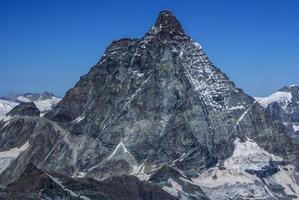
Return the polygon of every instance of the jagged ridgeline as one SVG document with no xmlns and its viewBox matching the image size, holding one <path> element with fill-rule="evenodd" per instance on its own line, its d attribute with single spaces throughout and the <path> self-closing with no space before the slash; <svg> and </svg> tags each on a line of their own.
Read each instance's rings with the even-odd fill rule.
<svg viewBox="0 0 299 200">
<path fill-rule="evenodd" d="M 296 182 L 298 159 L 298 144 L 284 133 L 284 127 L 273 121 L 260 104 L 235 86 L 226 75 L 213 65 L 200 45 L 188 36 L 177 19 L 169 10 L 160 13 L 154 26 L 140 39 L 127 38 L 115 41 L 108 47 L 98 63 L 70 89 L 56 107 L 42 118 L 37 116 L 4 116 L 0 122 L 1 138 L 0 142 L 1 182 L 3 186 L 16 180 L 30 162 L 43 171 L 71 176 L 77 180 L 90 177 L 99 181 L 108 180 L 112 177 L 134 176 L 153 185 L 161 188 L 177 199 L 291 199 L 299 194 Z M 57 181 L 64 186 L 58 186 L 71 195 L 76 195 L 80 200 L 80 193 L 84 194 L 84 198 L 95 199 L 88 192 L 72 191 L 57 178 L 49 176 L 46 180 Z M 158 195 L 147 198 L 141 195 L 137 199 L 162 199 L 165 194 L 156 189 Z M 17 153 L 5 160 L 1 156 L 12 151 Z M 128 178 L 126 182 L 132 180 L 138 185 L 144 183 Z"/>
</svg>

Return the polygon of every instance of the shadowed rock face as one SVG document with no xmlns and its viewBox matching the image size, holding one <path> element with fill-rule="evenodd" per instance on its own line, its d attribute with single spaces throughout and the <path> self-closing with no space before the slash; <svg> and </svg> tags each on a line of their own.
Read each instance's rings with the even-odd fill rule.
<svg viewBox="0 0 299 200">
<path fill-rule="evenodd" d="M 33 102 L 22 102 L 10 111 L 7 115 L 12 116 L 17 116 L 15 115 L 22 116 L 38 116 L 40 115 L 40 111 L 39 110 L 35 105 Z"/>
<path fill-rule="evenodd" d="M 138 178 L 129 176 L 117 177 L 105 180 L 104 182 L 99 182 L 92 179 L 73 179 L 63 175 L 52 173 L 46 173 L 38 169 L 32 164 L 28 164 L 24 173 L 20 176 L 18 180 L 13 183 L 8 185 L 5 189 L 0 189 L 0 199 L 9 199 L 13 200 L 30 199 L 53 199 L 78 200 L 82 199 L 86 200 L 90 199 L 97 200 L 120 200 L 118 199 L 127 200 L 174 200 L 177 199 L 159 188 L 148 183 L 141 182 Z"/>
</svg>

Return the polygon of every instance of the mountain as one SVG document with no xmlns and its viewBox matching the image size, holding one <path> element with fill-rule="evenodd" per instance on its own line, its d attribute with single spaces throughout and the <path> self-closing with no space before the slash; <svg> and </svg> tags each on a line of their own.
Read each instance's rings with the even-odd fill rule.
<svg viewBox="0 0 299 200">
<path fill-rule="evenodd" d="M 7 116 L 38 116 L 40 115 L 40 111 L 33 102 L 21 102 L 20 104 L 14 107 L 11 111 L 7 113 Z"/>
<path fill-rule="evenodd" d="M 298 180 L 298 143 L 286 133 L 285 127 L 275 122 L 262 106 L 254 99 L 235 86 L 233 82 L 211 62 L 201 46 L 188 36 L 177 19 L 169 10 L 160 13 L 153 27 L 140 39 L 125 38 L 115 41 L 108 47 L 98 63 L 94 65 L 86 75 L 82 76 L 75 86 L 69 90 L 60 102 L 42 118 L 37 116 L 5 115 L 0 123 L 0 159 L 3 164 L 0 182 L 3 186 L 18 180 L 28 163 L 32 163 L 43 171 L 62 174 L 73 179 L 92 178 L 99 182 L 115 177 L 134 176 L 141 180 L 159 187 L 177 199 L 291 199 L 299 196 Z M 17 152 L 6 161 L 6 152 Z"/>
<path fill-rule="evenodd" d="M 268 97 L 256 97 L 256 100 L 264 107 L 274 120 L 278 121 L 284 124 L 287 128 L 289 133 L 291 133 L 292 137 L 296 137 L 297 139 L 297 135 L 299 132 L 299 86 L 297 85 L 292 85 L 290 86 L 286 86 L 282 88 L 273 94 Z"/>
<path fill-rule="evenodd" d="M 44 114 L 53 108 L 61 99 L 57 97 L 53 94 L 48 92 L 43 92 L 45 93 L 31 93 L 19 94 L 12 97 L 2 97 L 2 99 L 0 99 L 0 116 L 6 114 L 11 110 L 17 105 L 20 103 L 25 102 L 32 102 L 35 104 L 42 114 Z"/>
</svg>

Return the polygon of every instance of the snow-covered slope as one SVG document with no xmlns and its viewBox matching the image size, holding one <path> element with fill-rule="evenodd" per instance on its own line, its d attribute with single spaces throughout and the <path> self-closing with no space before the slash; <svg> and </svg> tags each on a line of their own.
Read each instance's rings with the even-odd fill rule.
<svg viewBox="0 0 299 200">
<path fill-rule="evenodd" d="M 233 154 L 230 158 L 226 159 L 222 165 L 219 162 L 219 166 L 207 170 L 191 181 L 200 186 L 208 197 L 212 199 L 279 199 L 288 195 L 294 197 L 294 199 L 298 199 L 299 193 L 299 187 L 295 179 L 298 174 L 295 170 L 294 166 L 284 163 L 283 159 L 266 151 L 253 141 L 249 139 L 243 142 L 236 138 L 235 143 L 235 149 Z"/>
<path fill-rule="evenodd" d="M 34 103 L 41 113 L 44 113 L 52 109 L 61 99 L 52 94 L 52 93 L 45 92 L 40 94 L 34 93 L 27 93 L 19 95 L 13 98 L 9 98 L 12 100 L 8 100 L 0 99 L 0 116 L 3 115 L 4 115 L 14 108 L 17 105 L 22 102 L 26 102 L 26 103 L 30 102 L 34 102 Z"/>
<path fill-rule="evenodd" d="M 28 93 L 17 96 L 16 100 L 18 101 L 16 102 L 34 102 L 36 106 L 41 112 L 45 112 L 51 110 L 61 99 L 52 94 L 52 93 L 45 92 L 40 94 L 32 93 Z"/>
<path fill-rule="evenodd" d="M 48 111 L 52 109 L 54 105 L 56 105 L 61 99 L 57 97 L 53 96 L 47 99 L 43 99 L 33 100 L 33 102 L 34 102 L 37 108 L 42 112 Z M 17 100 L 23 102 L 31 102 L 32 100 L 29 99 L 23 96 L 18 96 Z"/>
<path fill-rule="evenodd" d="M 14 108 L 17 104 L 16 102 L 6 100 L 0 99 L 0 116 L 4 115 Z"/>
<path fill-rule="evenodd" d="M 262 106 L 266 108 L 268 105 L 274 102 L 277 102 L 281 104 L 286 105 L 291 102 L 292 94 L 289 92 L 285 92 L 280 91 L 276 92 L 267 97 L 255 97 L 255 98 Z"/>
<path fill-rule="evenodd" d="M 18 156 L 30 146 L 29 142 L 27 141 L 26 143 L 19 147 L 15 147 L 8 150 L 2 151 L 0 151 L 0 173 L 1 173 L 10 165 L 12 161 L 18 158 Z"/>
</svg>

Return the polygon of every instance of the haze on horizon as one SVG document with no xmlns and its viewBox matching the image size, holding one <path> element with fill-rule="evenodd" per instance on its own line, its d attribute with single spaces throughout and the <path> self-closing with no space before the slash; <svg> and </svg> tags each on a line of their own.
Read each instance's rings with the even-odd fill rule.
<svg viewBox="0 0 299 200">
<path fill-rule="evenodd" d="M 253 96 L 267 96 L 285 85 L 298 84 L 299 34 L 299 15 L 298 11 L 299 4 L 296 0 L 280 1 L 260 0 L 244 1 L 231 0 L 227 1 L 188 1 L 188 3 L 168 1 L 159 2 L 139 1 L 111 1 L 105 3 L 93 0 L 87 1 L 44 1 L 32 0 L 28 1 L 14 0 L 2 0 L 0 4 L 0 21 L 1 25 L 0 38 L 0 96 L 5 96 L 12 92 L 20 93 L 25 92 L 38 92 L 49 91 L 61 96 L 77 82 L 82 75 L 86 74 L 93 65 L 99 60 L 105 49 L 112 41 L 125 37 L 142 37 L 154 23 L 160 11 L 169 8 L 178 18 L 188 35 L 201 44 L 214 64 L 230 77 L 238 87 Z"/>
</svg>

